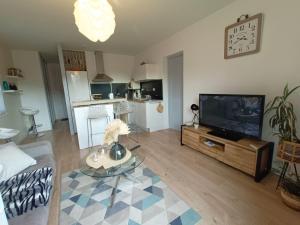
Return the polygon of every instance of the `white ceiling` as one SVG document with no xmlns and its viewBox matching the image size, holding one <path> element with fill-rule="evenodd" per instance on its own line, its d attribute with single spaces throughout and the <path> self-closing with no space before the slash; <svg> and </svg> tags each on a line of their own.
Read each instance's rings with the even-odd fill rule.
<svg viewBox="0 0 300 225">
<path fill-rule="evenodd" d="M 187 26 L 199 20 L 220 9 L 235 0 L 109 0 L 116 15 L 116 28 L 115 32 L 109 40 L 104 43 L 93 43 L 79 33 L 74 22 L 73 13 L 73 5 L 76 0 L 0 0 L 0 40 L 15 49 L 23 49 L 38 50 L 45 54 L 51 54 L 55 53 L 57 44 L 61 43 L 64 48 L 71 49 L 101 50 L 105 52 L 118 53 L 133 55 L 141 51 L 147 47 L 163 39 L 168 37 Z"/>
</svg>

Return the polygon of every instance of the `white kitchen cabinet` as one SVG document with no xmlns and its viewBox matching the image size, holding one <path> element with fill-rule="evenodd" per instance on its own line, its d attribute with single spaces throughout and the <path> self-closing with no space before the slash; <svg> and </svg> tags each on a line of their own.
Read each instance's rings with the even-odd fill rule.
<svg viewBox="0 0 300 225">
<path fill-rule="evenodd" d="M 151 132 L 160 130 L 165 129 L 164 126 L 164 113 L 161 113 L 157 111 L 157 108 L 160 103 L 161 102 L 155 101 L 149 101 L 145 103 L 146 107 L 146 113 L 147 127 L 149 130 Z"/>
<path fill-rule="evenodd" d="M 146 64 L 142 65 L 138 65 L 135 69 L 135 73 L 134 71 L 133 79 L 136 81 L 139 81 L 155 79 L 161 79 L 162 77 L 159 71 L 158 65 L 156 64 Z"/>
<path fill-rule="evenodd" d="M 129 122 L 135 124 L 144 130 L 152 132 L 155 131 L 165 129 L 164 124 L 164 113 L 159 113 L 157 110 L 157 106 L 158 106 L 160 102 L 158 101 L 149 101 L 145 102 L 130 102 L 130 104 L 129 105 L 132 111 L 129 116 Z"/>
<path fill-rule="evenodd" d="M 130 101 L 129 106 L 131 110 L 133 112 L 129 114 L 129 123 L 136 124 L 136 125 L 144 130 L 147 130 L 146 115 L 146 105 L 145 103 L 135 102 L 131 102 Z"/>
</svg>

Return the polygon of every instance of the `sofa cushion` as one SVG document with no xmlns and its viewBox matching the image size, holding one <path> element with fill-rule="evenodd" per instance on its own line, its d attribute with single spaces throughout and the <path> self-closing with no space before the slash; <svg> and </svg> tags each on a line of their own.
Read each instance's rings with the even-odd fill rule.
<svg viewBox="0 0 300 225">
<path fill-rule="evenodd" d="M 2 193 L 3 199 L 5 206 L 5 211 L 8 218 L 10 218 L 21 215 L 40 206 L 46 206 L 48 203 L 51 195 L 53 170 L 51 167 L 45 167 L 34 170 L 30 172 L 21 173 L 11 178 L 6 181 L 0 183 L 0 192 Z"/>
<path fill-rule="evenodd" d="M 31 157 L 18 148 L 18 146 L 11 142 L 11 143 L 0 146 L 0 163 L 3 167 L 0 178 L 0 182 L 4 181 L 15 175 L 19 173 L 26 168 L 35 164 L 36 164 L 36 160 Z"/>
</svg>

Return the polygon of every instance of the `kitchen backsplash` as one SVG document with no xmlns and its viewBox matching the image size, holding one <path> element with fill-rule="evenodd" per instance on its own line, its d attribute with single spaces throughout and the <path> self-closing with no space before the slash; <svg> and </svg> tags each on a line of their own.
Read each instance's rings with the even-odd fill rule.
<svg viewBox="0 0 300 225">
<path fill-rule="evenodd" d="M 110 97 L 108 96 L 111 91 L 111 87 L 109 83 L 100 83 L 98 84 L 91 84 L 91 94 L 102 94 L 102 99 L 107 99 Z M 125 93 L 127 93 L 128 88 L 128 84 L 126 83 L 112 83 L 112 91 L 114 95 L 115 98 L 120 97 L 125 97 Z"/>
<path fill-rule="evenodd" d="M 151 97 L 151 99 L 159 100 L 163 100 L 163 91 L 162 80 L 152 80 L 150 81 L 145 81 L 140 83 L 141 85 L 141 95 L 143 96 L 150 95 Z"/>
</svg>

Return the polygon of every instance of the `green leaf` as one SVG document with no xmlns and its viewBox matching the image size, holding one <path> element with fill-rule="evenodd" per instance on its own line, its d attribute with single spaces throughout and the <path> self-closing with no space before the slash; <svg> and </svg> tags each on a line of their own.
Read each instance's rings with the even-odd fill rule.
<svg viewBox="0 0 300 225">
<path fill-rule="evenodd" d="M 295 87 L 287 93 L 286 98 L 299 88 L 300 88 L 300 85 Z"/>
<path fill-rule="evenodd" d="M 273 100 L 274 101 L 271 101 L 267 104 L 265 114 L 266 114 L 275 109 L 276 107 L 277 109 L 277 105 L 275 108 L 274 106 L 277 102 L 278 101 L 279 101 L 281 97 L 280 96 L 276 96 Z"/>
<path fill-rule="evenodd" d="M 287 100 L 288 97 L 299 88 L 300 88 L 300 85 L 293 88 L 293 89 L 289 90 L 288 85 L 289 84 L 286 84 L 283 90 L 282 96 L 277 96 L 271 101 L 266 105 L 265 115 L 271 113 L 272 111 L 272 113 L 269 119 L 269 124 L 270 126 L 273 130 L 273 135 L 274 135 L 278 136 L 284 140 L 292 141 L 296 141 L 300 139 L 296 136 L 296 115 L 294 111 L 294 107 L 292 103 Z"/>
<path fill-rule="evenodd" d="M 284 88 L 283 93 L 284 99 L 285 97 L 285 95 L 286 97 L 289 91 L 288 90 L 288 84 L 286 84 Z"/>
</svg>

